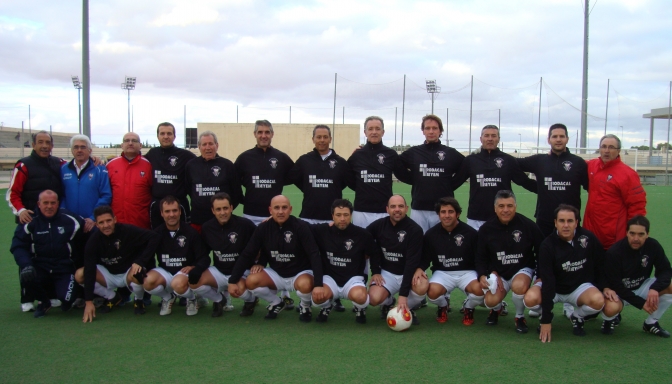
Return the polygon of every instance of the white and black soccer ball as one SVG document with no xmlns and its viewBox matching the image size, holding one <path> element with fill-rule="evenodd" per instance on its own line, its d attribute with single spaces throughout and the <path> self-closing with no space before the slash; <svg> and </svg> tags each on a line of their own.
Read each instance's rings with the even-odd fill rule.
<svg viewBox="0 0 672 384">
<path fill-rule="evenodd" d="M 409 310 L 397 311 L 397 307 L 394 307 L 388 312 L 387 317 L 387 326 L 394 331 L 400 332 L 407 330 L 411 326 L 412 322 L 412 316 Z"/>
</svg>

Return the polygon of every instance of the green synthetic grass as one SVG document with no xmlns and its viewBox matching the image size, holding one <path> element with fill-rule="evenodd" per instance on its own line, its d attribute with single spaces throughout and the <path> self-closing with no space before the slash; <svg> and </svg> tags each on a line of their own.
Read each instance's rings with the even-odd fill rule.
<svg viewBox="0 0 672 384">
<path fill-rule="evenodd" d="M 80 309 L 64 313 L 54 307 L 44 319 L 34 319 L 31 313 L 20 313 L 17 269 L 8 249 L 15 226 L 8 208 L 0 212 L 0 241 L 5 256 L 0 259 L 0 276 L 4 294 L 0 298 L 0 382 L 53 382 L 76 383 L 103 382 L 237 382 L 264 383 L 291 382 L 513 382 L 669 382 L 672 372 L 669 361 L 672 339 L 663 339 L 646 334 L 640 329 L 646 313 L 629 307 L 623 312 L 623 322 L 610 337 L 600 334 L 600 320 L 586 322 L 587 337 L 580 338 L 571 335 L 571 325 L 561 314 L 561 305 L 556 306 L 552 343 L 539 343 L 535 330 L 538 320 L 528 318 L 529 334 L 515 334 L 512 313 L 495 327 L 485 327 L 486 309 L 476 309 L 474 326 L 463 327 L 458 309 L 464 297 L 461 292 L 454 292 L 451 299 L 454 310 L 446 324 L 437 324 L 434 319 L 436 308 L 432 305 L 417 312 L 421 325 L 403 333 L 392 332 L 379 317 L 379 308 L 369 308 L 367 325 L 355 324 L 350 302 L 345 301 L 346 313 L 331 313 L 328 323 L 299 323 L 297 312 L 283 311 L 275 321 L 264 321 L 265 310 L 262 304 L 251 318 L 238 317 L 242 302 L 234 298 L 235 311 L 216 319 L 210 317 L 210 308 L 202 309 L 198 316 L 186 317 L 183 307 L 175 306 L 171 316 L 158 316 L 157 297 L 145 316 L 134 316 L 131 304 L 99 315 L 92 324 L 82 324 Z M 668 250 L 672 249 L 671 218 L 665 213 L 671 202 L 670 189 L 663 187 L 646 187 L 653 236 Z M 517 189 L 520 213 L 533 217 L 536 195 Z M 285 188 L 298 216 L 301 195 L 295 188 Z M 468 185 L 457 190 L 456 198 L 466 206 L 468 199 Z M 395 191 L 410 197 L 410 187 L 395 183 Z M 671 313 L 660 321 L 666 329 L 672 329 Z"/>
</svg>

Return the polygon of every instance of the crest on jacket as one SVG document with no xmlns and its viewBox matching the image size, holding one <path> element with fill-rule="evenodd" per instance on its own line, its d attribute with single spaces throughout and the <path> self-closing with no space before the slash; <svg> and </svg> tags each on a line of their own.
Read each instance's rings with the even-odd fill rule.
<svg viewBox="0 0 672 384">
<path fill-rule="evenodd" d="M 232 232 L 228 234 L 228 238 L 231 243 L 234 244 L 236 243 L 238 236 L 238 234 L 234 232 Z"/>
<path fill-rule="evenodd" d="M 642 268 L 643 267 L 647 267 L 649 260 L 649 256 L 647 255 L 643 255 L 641 261 Z"/>
<path fill-rule="evenodd" d="M 351 239 L 349 239 L 345 241 L 345 249 L 349 251 L 350 250 L 351 250 L 354 243 L 355 242 Z"/>
<path fill-rule="evenodd" d="M 216 177 L 218 177 L 220 175 L 221 169 L 220 167 L 216 166 L 215 166 L 211 168 L 212 174 Z"/>
<path fill-rule="evenodd" d="M 114 243 L 113 243 L 116 249 L 119 250 L 120 248 L 120 244 L 121 242 L 118 238 L 117 241 L 116 239 Z"/>
<path fill-rule="evenodd" d="M 284 239 L 286 243 L 290 243 L 292 241 L 293 233 L 291 231 L 288 231 L 284 232 Z"/>
<path fill-rule="evenodd" d="M 65 233 L 65 229 L 64 227 L 60 227 L 60 226 L 56 229 L 58 229 L 58 233 L 60 234 L 64 234 Z"/>
<path fill-rule="evenodd" d="M 495 163 L 498 168 L 502 168 L 504 161 L 503 159 L 498 157 L 494 159 Z"/>
<path fill-rule="evenodd" d="M 568 161 L 566 161 L 562 163 L 562 165 L 565 170 L 566 171 L 570 171 L 572 166 L 572 162 Z"/>
<path fill-rule="evenodd" d="M 441 151 L 436 152 L 437 155 L 439 160 L 442 161 L 445 159 L 445 152 Z"/>
<path fill-rule="evenodd" d="M 522 237 L 522 232 L 518 230 L 516 230 L 512 232 L 514 241 L 518 243 L 519 242 L 521 241 Z"/>
<path fill-rule="evenodd" d="M 331 169 L 334 169 L 337 163 L 337 161 L 333 159 L 330 159 L 329 161 L 329 165 Z"/>
<path fill-rule="evenodd" d="M 585 249 L 588 245 L 588 237 L 584 235 L 583 235 L 578 238 L 578 239 L 580 246 Z"/>
<path fill-rule="evenodd" d="M 170 156 L 168 160 L 170 165 L 174 167 L 176 166 L 178 158 L 175 156 Z"/>
<path fill-rule="evenodd" d="M 398 240 L 400 243 L 403 242 L 407 233 L 404 231 L 399 231 L 398 233 L 397 231 L 398 239 Z"/>
<path fill-rule="evenodd" d="M 276 158 L 272 158 L 268 160 L 270 161 L 269 162 L 272 168 L 275 169 L 276 169 L 278 164 L 278 160 Z"/>
<path fill-rule="evenodd" d="M 378 161 L 380 164 L 384 164 L 385 156 L 384 154 L 378 154 L 377 157 Z"/>
<path fill-rule="evenodd" d="M 181 247 L 185 247 L 186 243 L 186 237 L 184 236 L 180 236 L 176 238 L 178 245 Z"/>
<path fill-rule="evenodd" d="M 465 238 L 461 235 L 457 235 L 454 237 L 455 243 L 459 248 L 463 243 L 464 239 Z"/>
</svg>

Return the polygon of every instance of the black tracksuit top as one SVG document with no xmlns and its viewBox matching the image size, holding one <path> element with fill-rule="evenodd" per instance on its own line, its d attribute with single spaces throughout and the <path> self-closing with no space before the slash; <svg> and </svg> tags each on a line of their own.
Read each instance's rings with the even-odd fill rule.
<svg viewBox="0 0 672 384">
<path fill-rule="evenodd" d="M 425 233 L 423 241 L 422 261 L 420 268 L 426 270 L 431 265 L 431 271 L 458 271 L 475 270 L 475 264 L 474 260 L 478 242 L 478 232 L 466 223 L 459 222 L 451 233 L 444 229 L 440 223 L 436 224 Z"/>
<path fill-rule="evenodd" d="M 186 182 L 191 202 L 191 223 L 201 225 L 213 217 L 210 198 L 218 192 L 225 192 L 229 194 L 231 198 L 231 203 L 234 208 L 242 201 L 243 196 L 240 182 L 233 164 L 230 160 L 217 155 L 214 159 L 207 161 L 201 156 L 197 157 L 189 162 L 186 167 Z"/>
<path fill-rule="evenodd" d="M 253 222 L 245 218 L 232 215 L 229 220 L 225 225 L 220 225 L 215 217 L 203 224 L 201 233 L 208 250 L 213 252 L 213 264 L 219 271 L 225 275 L 231 275 L 235 264 L 238 258 L 244 249 L 248 244 L 256 228 Z"/>
</svg>

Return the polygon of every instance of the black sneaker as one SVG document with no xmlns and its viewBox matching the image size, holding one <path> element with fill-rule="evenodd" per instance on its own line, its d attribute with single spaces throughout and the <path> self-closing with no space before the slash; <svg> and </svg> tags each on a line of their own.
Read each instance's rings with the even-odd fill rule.
<svg viewBox="0 0 672 384">
<path fill-rule="evenodd" d="M 610 335 L 614 334 L 615 328 L 614 319 L 610 320 L 603 320 L 602 324 L 601 329 L 602 334 L 609 335 Z"/>
<path fill-rule="evenodd" d="M 416 326 L 420 325 L 419 319 L 418 319 L 414 310 L 410 310 L 410 312 L 412 316 L 412 325 Z"/>
<path fill-rule="evenodd" d="M 452 309 L 450 303 L 450 298 L 446 298 L 447 302 L 447 313 L 451 313 L 452 311 Z M 466 303 L 466 298 L 465 301 Z M 426 307 L 426 304 L 425 305 Z"/>
<path fill-rule="evenodd" d="M 572 323 L 573 327 L 573 334 L 577 336 L 585 336 L 586 334 L 585 330 L 584 329 L 584 323 L 583 319 L 579 319 L 579 318 L 573 315 L 572 315 L 570 319 Z"/>
<path fill-rule="evenodd" d="M 110 300 L 104 299 L 104 300 L 98 311 L 101 313 L 109 313 L 112 309 L 113 307 L 118 306 L 122 301 L 122 297 L 117 293 L 115 293 L 115 296 Z"/>
<path fill-rule="evenodd" d="M 499 311 L 496 311 L 491 309 L 486 321 L 486 325 L 491 325 L 493 326 L 498 324 Z"/>
<path fill-rule="evenodd" d="M 621 322 L 622 318 L 620 313 L 619 313 L 614 320 L 614 324 L 615 326 L 619 326 Z"/>
<path fill-rule="evenodd" d="M 255 301 L 253 302 L 245 302 L 243 307 L 239 315 L 242 317 L 252 316 L 254 312 L 256 304 L 259 301 Z"/>
<path fill-rule="evenodd" d="M 366 323 L 366 310 L 365 308 L 359 309 L 355 307 L 354 306 L 356 316 L 355 319 L 357 323 L 364 324 Z"/>
<path fill-rule="evenodd" d="M 144 301 L 143 299 L 138 299 L 140 300 L 134 300 L 134 314 L 137 315 L 143 315 L 146 313 Z"/>
<path fill-rule="evenodd" d="M 295 308 L 294 301 L 294 300 L 289 297 L 288 297 L 281 298 L 285 304 L 285 308 L 289 310 L 293 309 Z"/>
<path fill-rule="evenodd" d="M 212 317 L 220 317 L 223 315 L 224 307 L 227 303 L 227 299 L 222 294 L 222 300 L 219 302 L 213 302 L 213 310 L 211 316 Z"/>
<path fill-rule="evenodd" d="M 266 316 L 265 315 L 265 319 L 276 319 L 279 312 L 280 313 L 286 306 L 284 300 L 281 300 L 278 304 L 274 305 L 268 305 L 267 308 L 268 312 Z"/>
<path fill-rule="evenodd" d="M 657 321 L 653 324 L 649 324 L 645 323 L 643 325 L 643 329 L 644 331 L 663 338 L 668 338 L 670 337 L 670 333 L 662 328 Z"/>
<path fill-rule="evenodd" d="M 299 307 L 300 310 L 299 315 L 299 319 L 301 322 L 305 322 L 307 323 L 312 321 L 312 311 L 310 307 L 305 307 L 301 305 Z"/>
<path fill-rule="evenodd" d="M 385 320 L 387 319 L 387 315 L 390 310 L 396 304 L 396 300 L 393 296 L 393 300 L 392 304 L 388 305 L 381 305 L 381 319 Z"/>
<path fill-rule="evenodd" d="M 36 309 L 35 310 L 34 314 L 34 318 L 41 318 L 47 315 L 48 311 L 51 309 L 52 305 L 50 300 L 46 300 L 43 302 L 39 302 Z"/>
<path fill-rule="evenodd" d="M 321 309 L 317 317 L 316 318 L 316 322 L 320 322 L 323 323 L 328 321 L 328 317 L 330 313 L 334 308 L 333 304 L 328 307 L 324 308 Z"/>
<path fill-rule="evenodd" d="M 345 312 L 346 309 L 345 308 L 341 302 L 341 300 L 339 299 L 335 299 L 333 305 L 333 310 L 335 310 L 337 312 Z"/>
<path fill-rule="evenodd" d="M 502 316 L 507 316 L 509 312 L 508 312 L 507 308 L 508 304 L 504 301 L 503 300 L 501 304 L 502 306 L 499 311 L 499 315 Z"/>
<path fill-rule="evenodd" d="M 187 305 L 187 299 L 183 297 L 180 297 L 178 303 L 179 306 L 184 307 Z"/>
<path fill-rule="evenodd" d="M 528 333 L 528 327 L 526 323 L 526 319 L 523 317 L 519 317 L 521 318 L 515 318 L 515 322 L 516 328 L 515 327 L 516 332 L 520 334 L 524 334 Z"/>
<path fill-rule="evenodd" d="M 462 306 L 460 310 L 458 311 L 462 314 L 464 314 L 464 313 L 466 306 L 466 305 L 468 298 L 465 298 L 462 304 Z"/>
</svg>

